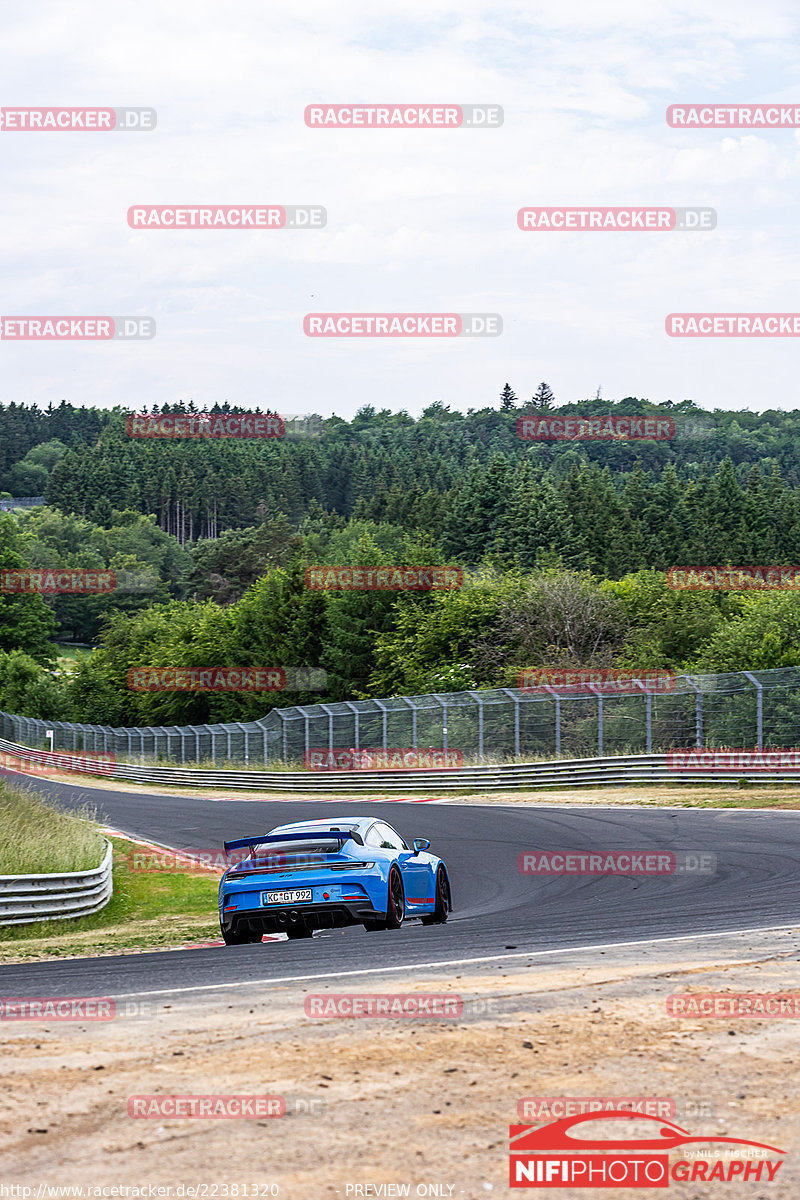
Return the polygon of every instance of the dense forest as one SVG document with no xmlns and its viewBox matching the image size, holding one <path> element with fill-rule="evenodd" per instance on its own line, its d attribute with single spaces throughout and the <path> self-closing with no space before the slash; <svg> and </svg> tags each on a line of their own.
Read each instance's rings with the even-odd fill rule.
<svg viewBox="0 0 800 1200">
<path fill-rule="evenodd" d="M 800 412 L 705 412 L 691 402 L 656 404 L 630 397 L 617 403 L 597 399 L 559 406 L 544 383 L 526 404 L 506 385 L 497 404 L 463 414 L 434 403 L 417 418 L 364 405 L 352 421 L 322 417 L 291 422 L 284 439 L 147 439 L 128 436 L 124 411 L 0 405 L 0 491 L 12 496 L 43 495 L 47 506 L 0 515 L 0 566 L 109 568 L 148 580 L 142 591 L 94 596 L 0 595 L 0 708 L 34 715 L 117 724 L 239 719 L 261 715 L 270 705 L 515 684 L 518 670 L 535 666 L 594 666 L 710 670 L 791 665 L 800 662 L 800 603 L 792 593 L 676 593 L 665 583 L 667 567 L 692 564 L 797 564 L 800 545 Z M 126 672 L 135 666 L 316 666 L 328 672 L 327 692 L 259 695 L 130 692 Z M 454 564 L 468 570 L 463 588 L 445 593 L 308 591 L 304 568 L 316 564 Z M 577 416 L 602 413 L 670 417 L 677 432 L 671 441 L 522 441 L 516 434 L 517 417 L 532 412 Z M 57 663 L 57 643 L 92 643 L 96 648 L 71 664 Z M 196 412 L 192 405 L 150 410 Z M 246 411 L 222 404 L 214 412 Z"/>
</svg>

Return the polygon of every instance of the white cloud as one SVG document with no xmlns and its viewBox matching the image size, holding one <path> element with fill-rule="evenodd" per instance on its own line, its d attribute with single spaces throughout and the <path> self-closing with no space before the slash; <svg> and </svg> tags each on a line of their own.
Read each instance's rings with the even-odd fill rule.
<svg viewBox="0 0 800 1200">
<path fill-rule="evenodd" d="M 764 405 L 795 405 L 794 348 L 778 341 L 689 343 L 666 338 L 663 318 L 672 310 L 792 309 L 798 265 L 794 210 L 800 136 L 797 131 L 676 130 L 665 125 L 666 105 L 683 101 L 800 101 L 795 16 L 789 4 L 622 0 L 491 4 L 486 0 L 408 0 L 399 8 L 352 0 L 326 6 L 304 0 L 282 9 L 247 0 L 235 4 L 142 1 L 132 10 L 81 0 L 69 6 L 36 0 L 6 16 L 0 39 L 3 105 L 151 105 L 159 111 L 157 131 L 137 134 L 0 134 L 6 181 L 0 199 L 2 313 L 141 313 L 156 316 L 159 335 L 150 343 L 95 346 L 0 342 L 4 370 L 0 400 L 140 405 L 191 396 L 201 405 L 219 399 L 350 414 L 364 401 L 417 411 L 438 396 L 462 410 L 494 399 L 507 378 L 523 397 L 546 377 L 562 401 L 591 394 L 602 380 L 605 395 L 692 396 L 707 407 L 752 404 L 754 379 L 769 380 Z M 435 341 L 310 341 L 301 330 L 307 310 L 502 311 L 506 328 L 502 338 Z M 714 234 L 522 234 L 515 213 L 526 204 L 712 205 L 720 218 Z M 317 101 L 502 103 L 506 123 L 498 130 L 311 130 L 302 123 L 305 105 Z M 125 223 L 131 203 L 325 204 L 329 225 L 321 232 L 133 231 Z"/>
</svg>

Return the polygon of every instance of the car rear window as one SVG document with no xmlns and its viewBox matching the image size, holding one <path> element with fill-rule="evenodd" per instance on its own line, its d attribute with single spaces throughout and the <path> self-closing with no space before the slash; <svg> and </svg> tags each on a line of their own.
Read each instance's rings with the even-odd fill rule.
<svg viewBox="0 0 800 1200">
<path fill-rule="evenodd" d="M 341 843 L 336 837 L 322 837 L 318 840 L 304 839 L 292 839 L 288 834 L 285 841 L 262 843 L 253 847 L 252 853 L 253 857 L 266 857 L 279 855 L 296 854 L 306 855 L 315 853 L 322 854 L 336 853 Z"/>
</svg>

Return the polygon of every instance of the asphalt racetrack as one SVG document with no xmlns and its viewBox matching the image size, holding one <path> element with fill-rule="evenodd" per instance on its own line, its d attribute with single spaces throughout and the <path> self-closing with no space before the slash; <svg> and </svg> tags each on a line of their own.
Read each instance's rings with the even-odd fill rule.
<svg viewBox="0 0 800 1200">
<path fill-rule="evenodd" d="M 227 984 L 279 981 L 468 962 L 506 956 L 511 960 L 536 952 L 784 926 L 797 923 L 800 876 L 800 813 L 782 812 L 527 805 L 345 801 L 227 801 L 102 790 L 21 777 L 17 780 L 70 806 L 89 802 L 112 828 L 177 849 L 221 848 L 223 840 L 263 833 L 275 825 L 305 819 L 370 813 L 389 821 L 408 840 L 426 836 L 448 865 L 455 907 L 446 926 L 425 927 L 413 920 L 400 930 L 369 934 L 359 927 L 318 933 L 310 942 L 278 940 L 257 945 L 157 952 L 3 966 L 0 971 L 4 995 L 143 995 L 174 991 L 197 999 L 197 990 Z M 517 867 L 521 851 L 699 851 L 717 856 L 714 872 L 645 876 L 525 875 Z"/>
</svg>

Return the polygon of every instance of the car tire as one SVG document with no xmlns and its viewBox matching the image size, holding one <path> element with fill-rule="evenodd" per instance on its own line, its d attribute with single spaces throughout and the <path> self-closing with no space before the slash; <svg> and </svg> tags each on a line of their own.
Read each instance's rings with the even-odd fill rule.
<svg viewBox="0 0 800 1200">
<path fill-rule="evenodd" d="M 423 925 L 441 924 L 446 922 L 450 906 L 450 897 L 449 882 L 444 868 L 441 864 L 437 871 L 435 890 L 435 903 L 434 912 L 421 918 Z"/>
<path fill-rule="evenodd" d="M 398 929 L 402 926 L 405 915 L 405 900 L 403 880 L 399 869 L 395 863 L 390 869 L 387 892 L 386 929 Z"/>
</svg>

